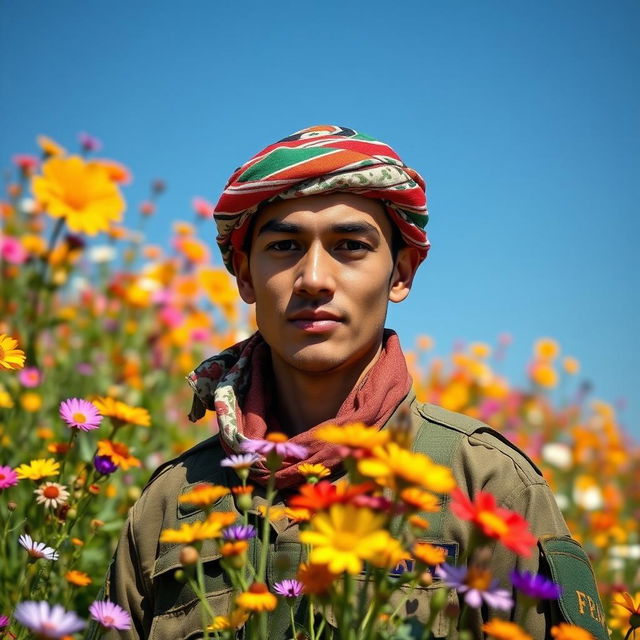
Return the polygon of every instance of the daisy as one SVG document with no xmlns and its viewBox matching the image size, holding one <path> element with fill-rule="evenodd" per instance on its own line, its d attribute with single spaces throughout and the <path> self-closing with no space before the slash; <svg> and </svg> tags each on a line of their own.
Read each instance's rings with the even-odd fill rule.
<svg viewBox="0 0 640 640">
<path fill-rule="evenodd" d="M 329 468 L 322 464 L 301 463 L 298 467 L 298 472 L 310 482 L 318 482 L 322 478 L 329 476 L 331 472 Z"/>
<path fill-rule="evenodd" d="M 68 612 L 60 605 L 51 606 L 45 601 L 26 601 L 18 604 L 13 615 L 17 621 L 32 631 L 39 637 L 50 639 L 55 639 L 70 635 L 84 628 L 85 622 L 78 617 L 75 612 Z"/>
<path fill-rule="evenodd" d="M 27 534 L 20 535 L 18 540 L 19 544 L 25 548 L 30 557 L 36 559 L 43 558 L 54 561 L 58 559 L 59 555 L 57 551 L 41 542 L 36 542 Z"/>
<path fill-rule="evenodd" d="M 194 487 L 191 491 L 183 493 L 179 498 L 179 503 L 187 503 L 199 506 L 208 506 L 216 502 L 222 497 L 230 493 L 229 488 L 218 485 L 213 485 L 209 483 L 200 483 Z"/>
<path fill-rule="evenodd" d="M 260 460 L 260 456 L 254 453 L 247 453 L 243 454 L 233 455 L 223 459 L 220 463 L 221 466 L 228 467 L 238 470 L 243 470 L 248 469 Z"/>
<path fill-rule="evenodd" d="M 244 452 L 257 453 L 266 457 L 273 455 L 282 460 L 287 458 L 298 459 L 304 459 L 307 455 L 307 448 L 289 441 L 285 434 L 273 432 L 268 434 L 265 439 L 247 439 L 241 443 L 241 448 Z"/>
<path fill-rule="evenodd" d="M 70 495 L 65 486 L 52 482 L 46 482 L 34 491 L 37 496 L 37 504 L 44 504 L 45 508 L 57 508 L 61 505 L 66 503 Z"/>
<path fill-rule="evenodd" d="M 151 418 L 147 409 L 140 407 L 134 407 L 122 402 L 109 397 L 99 397 L 94 400 L 95 405 L 102 415 L 124 423 L 132 424 L 140 426 L 149 427 L 151 423 Z"/>
<path fill-rule="evenodd" d="M 491 574 L 488 570 L 463 567 L 456 567 L 446 564 L 442 564 L 435 569 L 435 574 L 443 579 L 447 586 L 454 588 L 462 595 L 465 601 L 470 607 L 480 608 L 484 602 L 491 608 L 508 611 L 514 605 L 510 592 L 498 587 L 498 581 L 492 578 Z"/>
<path fill-rule="evenodd" d="M 23 368 L 26 357 L 24 352 L 20 349 L 16 349 L 18 342 L 13 338 L 3 333 L 0 333 L 0 369 L 14 370 Z"/>
<path fill-rule="evenodd" d="M 107 600 L 108 601 L 95 601 L 89 607 L 89 612 L 92 619 L 96 620 L 99 624 L 105 628 L 110 629 L 126 630 L 131 628 L 131 619 L 130 614 L 118 605 Z"/>
<path fill-rule="evenodd" d="M 11 467 L 7 466 L 0 466 L 0 490 L 6 489 L 17 484 L 18 482 L 18 475 Z"/>
<path fill-rule="evenodd" d="M 92 403 L 82 399 L 76 398 L 70 398 L 60 403 L 59 411 L 60 417 L 67 423 L 69 427 L 85 431 L 90 431 L 98 428 L 103 417 Z"/>
<path fill-rule="evenodd" d="M 286 579 L 274 584 L 273 589 L 275 593 L 286 598 L 296 598 L 302 594 L 303 587 L 302 583 L 295 579 Z"/>
<path fill-rule="evenodd" d="M 51 458 L 47 459 L 36 459 L 27 464 L 23 464 L 16 468 L 17 475 L 19 479 L 24 479 L 39 480 L 45 477 L 59 474 L 60 463 Z"/>
<path fill-rule="evenodd" d="M 131 455 L 129 448 L 124 443 L 107 440 L 100 440 L 98 443 L 98 456 L 108 456 L 113 463 L 125 471 L 133 466 L 138 467 L 142 466 L 140 460 Z"/>
<path fill-rule="evenodd" d="M 556 640 L 594 640 L 593 636 L 586 630 L 578 626 L 566 623 L 561 623 L 551 628 L 551 635 Z"/>
<path fill-rule="evenodd" d="M 498 619 L 494 619 L 482 625 L 482 630 L 486 632 L 487 636 L 493 640 L 534 640 L 531 636 L 522 630 L 520 626 L 514 623 Z"/>
<path fill-rule="evenodd" d="M 26 367 L 18 373 L 18 378 L 21 384 L 26 388 L 32 388 L 36 387 L 40 384 L 42 377 L 40 370 L 36 367 Z"/>
<path fill-rule="evenodd" d="M 249 588 L 249 590 L 238 595 L 236 599 L 236 604 L 241 608 L 247 611 L 253 611 L 258 612 L 274 610 L 277 604 L 277 600 L 275 596 L 269 592 L 267 586 L 262 583 L 253 583 Z"/>
<path fill-rule="evenodd" d="M 222 533 L 225 540 L 238 541 L 247 540 L 256 536 L 256 528 L 252 525 L 242 525 L 235 525 L 225 528 Z"/>
</svg>

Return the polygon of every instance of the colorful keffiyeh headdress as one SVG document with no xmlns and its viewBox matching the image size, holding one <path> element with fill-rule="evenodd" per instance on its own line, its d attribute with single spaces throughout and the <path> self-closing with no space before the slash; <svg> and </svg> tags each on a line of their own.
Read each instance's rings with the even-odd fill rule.
<svg viewBox="0 0 640 640">
<path fill-rule="evenodd" d="M 382 201 L 390 218 L 397 226 L 405 242 L 419 249 L 422 260 L 426 257 L 430 244 L 424 229 L 428 220 L 424 179 L 416 171 L 406 166 L 392 148 L 382 142 L 348 128 L 330 125 L 320 125 L 301 130 L 265 148 L 237 169 L 230 178 L 214 210 L 214 216 L 218 231 L 217 240 L 227 269 L 233 274 L 232 251 L 241 249 L 250 225 L 249 220 L 262 204 L 280 199 L 287 199 L 338 192 L 348 192 Z"/>
</svg>

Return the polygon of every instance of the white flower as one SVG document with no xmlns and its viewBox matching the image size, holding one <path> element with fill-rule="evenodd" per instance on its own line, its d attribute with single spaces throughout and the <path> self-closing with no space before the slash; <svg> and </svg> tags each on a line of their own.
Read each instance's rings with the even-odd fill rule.
<svg viewBox="0 0 640 640">
<path fill-rule="evenodd" d="M 600 509 L 604 503 L 603 497 L 600 488 L 594 485 L 592 485 L 585 488 L 574 487 L 573 496 L 575 502 L 584 509 L 590 511 Z"/>
<path fill-rule="evenodd" d="M 36 201 L 32 198 L 23 198 L 20 203 L 20 208 L 26 213 L 35 213 L 37 210 Z"/>
<path fill-rule="evenodd" d="M 567 470 L 571 468 L 573 464 L 573 455 L 570 447 L 565 444 L 559 443 L 546 443 L 542 449 L 542 457 L 545 462 L 561 470 Z"/>
<path fill-rule="evenodd" d="M 106 263 L 114 260 L 116 255 L 116 248 L 110 245 L 96 245 L 89 248 L 88 253 L 88 259 L 94 263 Z"/>
<path fill-rule="evenodd" d="M 36 542 L 27 534 L 23 534 L 19 536 L 18 541 L 27 551 L 30 556 L 37 559 L 39 558 L 43 558 L 54 561 L 58 559 L 59 555 L 57 551 L 41 542 Z"/>
<path fill-rule="evenodd" d="M 70 495 L 65 486 L 59 484 L 54 482 L 46 482 L 33 492 L 37 495 L 37 503 L 44 504 L 46 508 L 56 508 L 62 504 L 66 503 Z"/>
<path fill-rule="evenodd" d="M 640 559 L 640 544 L 621 544 L 617 545 L 612 545 L 609 549 L 609 555 L 618 558 L 638 560 Z"/>
</svg>

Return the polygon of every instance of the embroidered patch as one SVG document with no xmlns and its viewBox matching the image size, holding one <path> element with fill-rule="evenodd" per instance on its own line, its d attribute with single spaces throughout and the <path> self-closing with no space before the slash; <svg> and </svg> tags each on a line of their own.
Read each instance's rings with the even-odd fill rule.
<svg viewBox="0 0 640 640">
<path fill-rule="evenodd" d="M 568 537 L 542 539 L 539 543 L 550 568 L 552 579 L 563 587 L 563 591 L 558 601 L 561 611 L 567 622 L 571 623 L 587 630 L 598 640 L 608 640 L 609 636 L 607 630 L 603 608 L 598 592 L 595 577 L 588 558 L 581 546 L 575 541 Z"/>
</svg>

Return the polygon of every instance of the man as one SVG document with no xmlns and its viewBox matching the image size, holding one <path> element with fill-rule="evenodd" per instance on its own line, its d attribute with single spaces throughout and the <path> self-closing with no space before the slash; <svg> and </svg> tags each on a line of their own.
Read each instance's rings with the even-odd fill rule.
<svg viewBox="0 0 640 640">
<path fill-rule="evenodd" d="M 487 426 L 470 418 L 416 402 L 397 336 L 384 328 L 388 302 L 400 302 L 408 296 L 415 273 L 430 247 L 424 229 L 427 219 L 424 181 L 385 144 L 344 127 L 320 126 L 308 128 L 266 148 L 233 173 L 215 210 L 219 244 L 228 269 L 235 275 L 242 300 L 255 304 L 259 333 L 204 362 L 188 377 L 195 393 L 190 419 L 197 420 L 209 409 L 217 412 L 219 434 L 158 469 L 132 509 L 109 572 L 105 596 L 132 612 L 131 638 L 195 638 L 202 626 L 199 609 L 191 589 L 174 578 L 181 565 L 179 545 L 158 542 L 161 530 L 203 518 L 203 513 L 178 502 L 178 496 L 202 481 L 237 485 L 234 474 L 219 464 L 226 455 L 241 452 L 242 441 L 281 431 L 310 451 L 305 462 L 321 462 L 339 476 L 341 459 L 336 450 L 312 438 L 317 425 L 360 421 L 383 428 L 392 420 L 411 418 L 415 449 L 452 468 L 459 487 L 472 498 L 481 490 L 491 492 L 501 506 L 525 515 L 540 543 L 530 559 L 521 559 L 499 545 L 492 549 L 489 564 L 494 576 L 507 586 L 511 569 L 526 569 L 552 577 L 565 587 L 560 600 L 529 609 L 516 598 L 513 616 L 535 639 L 550 637 L 550 626 L 564 619 L 587 629 L 597 638 L 608 637 L 590 564 L 580 546 L 572 541 L 550 491 L 539 471 L 524 455 Z M 303 556 L 296 525 L 285 520 L 274 523 L 267 578 L 270 584 L 291 574 Z M 440 513 L 431 515 L 427 539 L 447 550 L 449 563 L 456 563 L 469 545 L 469 524 L 454 518 L 445 505 Z M 214 547 L 205 543 L 200 554 L 206 566 L 206 591 L 213 612 L 228 613 L 233 595 Z M 276 473 L 280 499 L 304 480 L 292 462 Z M 406 609 L 421 622 L 427 621 L 432 589 L 418 589 Z M 264 500 L 260 490 L 269 472 L 259 463 L 250 471 L 256 490 L 253 506 L 257 509 Z M 271 638 L 287 638 L 288 617 L 275 614 L 270 623 Z M 488 611 L 473 608 L 469 617 L 477 638 Z M 446 637 L 449 623 L 443 614 L 436 618 L 435 637 Z M 225 496 L 215 508 L 235 510 L 234 496 Z"/>
</svg>

